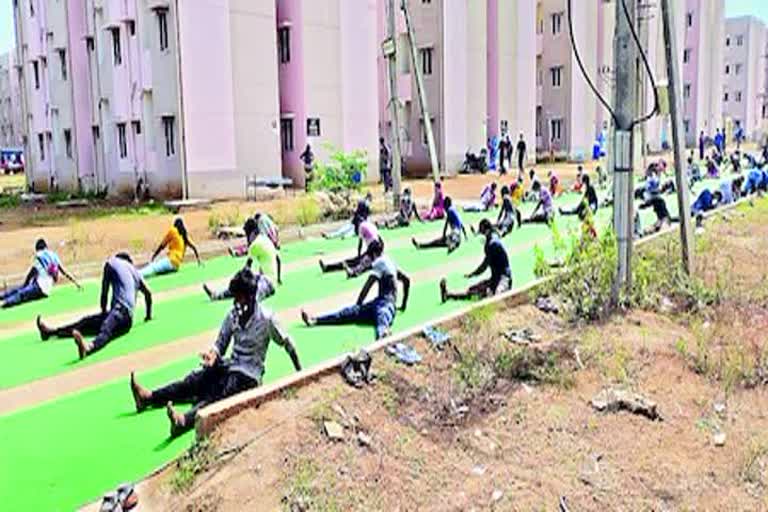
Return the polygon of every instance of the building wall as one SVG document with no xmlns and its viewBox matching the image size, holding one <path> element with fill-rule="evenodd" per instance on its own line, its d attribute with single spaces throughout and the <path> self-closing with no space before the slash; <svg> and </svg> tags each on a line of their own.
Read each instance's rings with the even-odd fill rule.
<svg viewBox="0 0 768 512">
<path fill-rule="evenodd" d="M 733 123 L 733 127 L 743 126 L 747 138 L 757 140 L 762 132 L 762 107 L 765 90 L 764 53 L 766 45 L 766 27 L 761 21 L 752 16 L 726 19 L 723 76 L 724 85 L 723 96 L 723 115 Z"/>
<path fill-rule="evenodd" d="M 15 52 L 9 52 L 0 56 L 0 148 L 21 148 L 24 142 L 22 136 L 24 132 L 22 124 L 21 100 L 19 86 L 19 74 L 17 69 Z"/>
<path fill-rule="evenodd" d="M 684 102 L 684 116 L 686 129 L 686 141 L 689 146 L 695 145 L 700 132 L 710 135 L 723 126 L 722 111 L 723 77 L 724 0 L 686 0 L 687 14 L 691 14 L 691 23 L 687 28 L 684 48 L 690 51 L 690 59 L 684 66 L 684 83 L 691 83 L 691 94 Z"/>
</svg>

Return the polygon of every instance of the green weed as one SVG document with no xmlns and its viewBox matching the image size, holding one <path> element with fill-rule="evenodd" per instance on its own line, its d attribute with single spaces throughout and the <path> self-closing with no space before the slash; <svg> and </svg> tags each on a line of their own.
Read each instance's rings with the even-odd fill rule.
<svg viewBox="0 0 768 512">
<path fill-rule="evenodd" d="M 189 490 L 193 485 L 197 476 L 205 471 L 212 465 L 215 460 L 215 455 L 211 444 L 208 439 L 202 439 L 194 443 L 176 463 L 176 468 L 171 478 L 170 483 L 174 492 L 179 493 Z"/>
</svg>

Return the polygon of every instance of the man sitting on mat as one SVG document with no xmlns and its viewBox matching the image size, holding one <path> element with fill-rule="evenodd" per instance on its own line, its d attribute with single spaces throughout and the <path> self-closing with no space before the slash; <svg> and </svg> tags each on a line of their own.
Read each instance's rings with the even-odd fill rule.
<svg viewBox="0 0 768 512">
<path fill-rule="evenodd" d="M 326 263 L 322 260 L 318 261 L 323 273 L 335 272 L 343 270 L 346 270 L 349 277 L 354 277 L 363 273 L 371 268 L 371 265 L 375 258 L 370 255 L 369 248 L 374 241 L 378 241 L 383 245 L 383 241 L 376 226 L 371 222 L 366 220 L 361 223 L 358 228 L 358 234 L 359 238 L 358 245 L 357 256 L 339 262 L 331 263 Z"/>
<path fill-rule="evenodd" d="M 258 279 L 250 269 L 244 268 L 230 281 L 229 290 L 234 298 L 234 304 L 224 321 L 216 341 L 212 348 L 201 354 L 202 368 L 192 371 L 183 379 L 154 390 L 147 389 L 140 385 L 132 372 L 130 382 L 136 409 L 139 414 L 148 408 L 165 406 L 170 423 L 170 433 L 173 438 L 194 427 L 197 412 L 207 405 L 241 392 L 262 385 L 266 355 L 270 340 L 282 346 L 290 358 L 296 371 L 301 371 L 299 358 L 291 340 L 269 310 L 262 307 L 257 299 Z M 192 408 L 184 414 L 177 412 L 173 403 L 193 403 Z M 225 359 L 225 355 L 231 343 L 232 347 L 231 357 Z"/>
<path fill-rule="evenodd" d="M 440 281 L 441 300 L 444 304 L 448 300 L 464 300 L 489 297 L 503 293 L 510 289 L 512 282 L 512 277 L 508 254 L 500 239 L 499 234 L 488 219 L 482 219 L 479 226 L 479 232 L 486 237 L 485 246 L 485 258 L 477 269 L 464 276 L 468 279 L 481 275 L 490 267 L 491 273 L 490 277 L 471 286 L 463 292 L 453 293 L 448 291 L 446 278 Z"/>
<path fill-rule="evenodd" d="M 468 239 L 467 233 L 457 209 L 452 205 L 452 201 L 450 197 L 446 197 L 444 201 L 446 209 L 446 218 L 442 235 L 441 237 L 429 242 L 419 242 L 414 238 L 412 238 L 413 245 L 418 249 L 425 249 L 446 247 L 449 255 L 460 246 L 463 233 L 464 238 Z"/>
<path fill-rule="evenodd" d="M 420 222 L 425 222 L 420 216 L 413 200 L 412 193 L 410 188 L 406 188 L 403 192 L 400 202 L 399 212 L 391 218 L 376 222 L 376 226 L 380 228 L 393 229 L 400 227 L 406 227 L 410 226 L 411 217 L 415 217 Z"/>
<path fill-rule="evenodd" d="M 57 328 L 50 328 L 43 323 L 41 317 L 37 317 L 37 324 L 42 340 L 46 341 L 52 336 L 60 338 L 74 338 L 81 360 L 105 347 L 109 342 L 127 333 L 132 327 L 136 298 L 139 291 L 143 294 L 146 305 L 146 321 L 151 320 L 152 306 L 152 295 L 145 282 L 134 265 L 129 255 L 125 253 L 120 253 L 108 259 L 104 266 L 102 280 L 100 303 L 101 313 L 85 317 L 72 324 Z M 111 308 L 107 309 L 108 298 L 110 288 L 112 289 Z M 96 336 L 92 342 L 85 341 L 84 336 Z"/>
<path fill-rule="evenodd" d="M 401 281 L 403 285 L 403 299 L 401 311 L 406 310 L 410 286 L 410 279 L 394 265 L 391 259 L 383 255 L 383 246 L 380 242 L 374 241 L 369 248 L 369 252 L 375 259 L 369 276 L 360 293 L 356 304 L 342 309 L 336 312 L 317 317 L 313 317 L 304 311 L 300 315 L 307 326 L 312 327 L 318 325 L 340 325 L 354 323 L 371 323 L 375 325 L 376 339 L 380 339 L 389 335 L 396 315 L 397 287 L 397 280 Z M 378 296 L 370 302 L 365 302 L 370 290 L 378 282 Z"/>
<path fill-rule="evenodd" d="M 25 278 L 24 282 L 19 286 L 8 289 L 0 293 L 0 308 L 10 308 L 28 302 L 48 297 L 54 285 L 59 279 L 59 274 L 65 275 L 79 290 L 83 290 L 81 286 L 70 273 L 65 270 L 57 254 L 49 249 L 44 239 L 38 239 L 35 245 L 35 253 L 31 267 Z"/>
</svg>

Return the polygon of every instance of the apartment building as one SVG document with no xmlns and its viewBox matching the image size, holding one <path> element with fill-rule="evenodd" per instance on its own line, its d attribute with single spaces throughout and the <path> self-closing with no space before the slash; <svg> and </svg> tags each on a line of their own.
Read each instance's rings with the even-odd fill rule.
<svg viewBox="0 0 768 512">
<path fill-rule="evenodd" d="M 274 3 L 243 0 L 213 0 L 206 2 L 181 2 L 165 0 L 26 0 L 15 3 L 17 50 L 23 66 L 28 173 L 36 189 L 95 190 L 114 195 L 132 194 L 141 184 L 157 197 L 238 197 L 244 194 L 246 176 L 280 176 L 279 107 L 277 72 L 276 11 Z"/>
<path fill-rule="evenodd" d="M 380 47 L 377 37 L 377 0 L 358 0 L 351 2 L 344 0 L 277 0 L 277 61 L 280 90 L 280 145 L 283 174 L 291 178 L 297 186 L 303 186 L 305 177 L 300 156 L 307 144 L 311 146 L 316 158 L 324 162 L 334 149 L 366 151 L 369 159 L 369 179 L 376 179 L 378 175 L 378 121 L 377 94 L 378 88 L 377 57 Z"/>
<path fill-rule="evenodd" d="M 763 131 L 763 120 L 765 113 L 763 106 L 766 89 L 766 78 L 765 67 L 767 35 L 765 24 L 757 18 L 750 16 L 725 19 L 723 82 L 722 104 L 725 126 L 734 130 L 741 128 L 748 139 L 758 140 Z"/>
<path fill-rule="evenodd" d="M 538 84 L 536 115 L 537 152 L 542 156 L 554 153 L 556 157 L 578 160 L 591 159 L 592 147 L 597 136 L 598 110 L 594 95 L 581 75 L 572 50 L 568 30 L 567 5 L 565 0 L 537 0 L 537 68 L 536 75 Z M 586 1 L 573 10 L 573 33 L 586 69 L 594 77 L 598 76 L 598 49 L 602 46 L 597 28 L 604 12 L 598 1 Z M 606 90 L 608 83 L 601 86 Z"/>
<path fill-rule="evenodd" d="M 528 149 L 527 158 L 529 162 L 535 161 L 536 127 L 536 104 L 532 99 L 537 92 L 536 75 L 536 60 L 538 40 L 536 30 L 537 0 L 520 0 L 513 2 L 502 0 L 488 0 L 487 26 L 488 40 L 488 96 L 488 136 L 497 136 L 508 132 L 514 143 L 521 133 L 527 143 Z"/>
<path fill-rule="evenodd" d="M 512 2 L 493 0 L 470 2 L 459 0 L 409 0 L 408 4 L 416 40 L 418 65 L 423 75 L 439 164 L 442 173 L 452 175 L 460 168 L 467 150 L 477 152 L 486 146 L 488 138 L 508 133 L 516 139 L 521 132 L 530 145 L 529 160 L 534 158 L 533 144 L 535 139 L 534 106 L 530 99 L 535 95 L 535 0 Z M 427 175 L 431 169 L 426 140 L 426 135 L 403 13 L 398 8 L 396 21 L 399 75 L 398 85 L 403 123 L 403 152 L 408 174 L 414 176 Z M 380 133 L 392 141 L 386 58 L 379 54 L 379 107 Z M 383 41 L 386 37 L 385 1 L 379 1 L 378 38 Z"/>
<path fill-rule="evenodd" d="M 22 119 L 19 75 L 15 52 L 10 52 L 0 56 L 0 148 L 20 148 L 23 144 L 23 131 L 21 127 Z"/>
<path fill-rule="evenodd" d="M 683 51 L 683 75 L 684 91 L 684 123 L 687 145 L 694 146 L 701 131 L 710 136 L 719 128 L 723 128 L 723 50 L 725 35 L 724 0 L 686 0 L 685 25 L 685 43 Z"/>
</svg>

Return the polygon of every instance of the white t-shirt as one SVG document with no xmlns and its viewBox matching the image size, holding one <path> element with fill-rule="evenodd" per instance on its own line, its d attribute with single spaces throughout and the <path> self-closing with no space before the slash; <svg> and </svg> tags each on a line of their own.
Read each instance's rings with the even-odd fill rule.
<svg viewBox="0 0 768 512">
<path fill-rule="evenodd" d="M 397 291 L 396 281 L 397 273 L 397 268 L 389 257 L 382 255 L 373 262 L 371 272 L 379 281 L 379 297 L 387 298 L 394 302 L 396 301 Z"/>
<path fill-rule="evenodd" d="M 37 284 L 44 295 L 48 296 L 58 278 L 58 274 L 61 263 L 57 254 L 47 249 L 36 252 L 33 262 L 33 266 L 37 269 Z"/>
</svg>

